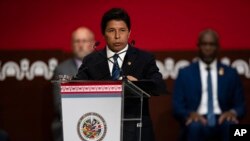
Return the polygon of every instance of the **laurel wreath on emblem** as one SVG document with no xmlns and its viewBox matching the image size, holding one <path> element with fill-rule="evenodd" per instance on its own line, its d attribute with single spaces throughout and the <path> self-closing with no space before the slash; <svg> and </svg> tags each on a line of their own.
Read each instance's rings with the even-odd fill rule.
<svg viewBox="0 0 250 141">
<path fill-rule="evenodd" d="M 78 134 L 82 141 L 102 141 L 106 135 L 107 129 L 106 123 L 104 119 L 101 115 L 98 114 L 93 112 L 90 112 L 85 114 L 79 119 L 77 128 Z"/>
</svg>

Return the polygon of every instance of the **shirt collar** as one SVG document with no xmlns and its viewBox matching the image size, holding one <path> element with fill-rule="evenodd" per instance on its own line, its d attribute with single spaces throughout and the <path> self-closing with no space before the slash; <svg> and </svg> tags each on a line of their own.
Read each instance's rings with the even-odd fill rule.
<svg viewBox="0 0 250 141">
<path fill-rule="evenodd" d="M 79 69 L 82 63 L 82 60 L 78 59 L 79 58 L 74 58 L 75 64 L 76 62 L 77 69 Z"/>
<path fill-rule="evenodd" d="M 113 50 L 109 49 L 108 45 L 106 46 L 107 56 L 109 58 L 113 57 L 114 54 L 119 54 L 119 57 L 126 56 L 125 55 L 128 49 L 128 43 L 125 47 L 125 48 L 118 52 L 117 53 L 112 51 Z M 124 58 L 125 57 L 123 57 L 123 58 Z"/>
<path fill-rule="evenodd" d="M 205 69 L 209 66 L 210 69 L 213 70 L 217 68 L 217 60 L 216 59 L 211 63 L 208 65 L 205 63 L 200 59 L 199 60 L 199 64 L 202 69 Z"/>
</svg>

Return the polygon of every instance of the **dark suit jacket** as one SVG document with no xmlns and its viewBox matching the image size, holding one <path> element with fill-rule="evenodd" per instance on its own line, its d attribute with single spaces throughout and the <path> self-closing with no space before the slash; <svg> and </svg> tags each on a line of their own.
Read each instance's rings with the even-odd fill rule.
<svg viewBox="0 0 250 141">
<path fill-rule="evenodd" d="M 150 80 L 161 90 L 165 91 L 165 84 L 162 78 L 162 76 L 156 64 L 154 56 L 149 53 L 143 51 L 133 47 L 130 45 L 125 56 L 122 67 L 122 71 L 124 76 L 130 75 L 135 77 L 139 80 Z M 79 69 L 75 79 L 78 80 L 111 80 L 106 51 L 106 48 L 105 48 L 99 52 L 95 52 L 91 54 L 84 58 L 82 65 Z M 149 113 L 148 103 L 148 99 L 144 99 L 143 112 L 143 129 L 142 133 L 144 137 L 141 139 L 144 141 L 148 140 L 153 141 L 153 132 L 150 118 Z M 129 117 L 133 115 L 138 115 L 138 108 L 135 108 L 141 106 L 135 101 L 130 100 L 125 103 L 125 116 Z M 136 135 L 135 129 L 136 125 L 131 125 L 131 127 L 124 129 L 129 131 L 124 135 L 129 138 L 131 137 L 127 133 L 134 135 Z M 124 139 L 127 140 L 134 140 L 132 136 L 130 139 Z"/>
<path fill-rule="evenodd" d="M 124 75 L 130 75 L 135 77 L 139 80 L 150 80 L 154 82 L 161 90 L 165 90 L 165 85 L 162 79 L 162 76 L 160 72 L 159 74 L 159 70 L 156 64 L 154 56 L 151 54 L 138 49 L 131 46 L 129 46 L 129 47 L 123 62 L 122 69 Z M 107 54 L 106 53 L 106 48 L 99 52 L 95 52 L 91 54 L 84 58 L 82 65 L 79 69 L 78 74 L 77 74 L 75 79 L 78 80 L 111 80 L 110 72 L 109 70 L 108 61 L 106 58 Z"/>
<path fill-rule="evenodd" d="M 190 112 L 194 112 L 197 111 L 199 105 L 201 100 L 201 93 L 202 86 L 201 82 L 199 66 L 198 62 L 194 62 L 189 66 L 180 70 L 177 78 L 175 83 L 173 99 L 173 108 L 175 117 L 183 123 L 188 116 Z M 238 117 L 242 117 L 245 112 L 245 103 L 242 84 L 239 76 L 236 70 L 224 65 L 220 63 L 217 63 L 218 75 L 218 99 L 219 105 L 223 113 L 224 112 L 232 109 L 236 111 Z M 219 70 L 223 70 L 223 73 L 219 73 Z"/>
</svg>

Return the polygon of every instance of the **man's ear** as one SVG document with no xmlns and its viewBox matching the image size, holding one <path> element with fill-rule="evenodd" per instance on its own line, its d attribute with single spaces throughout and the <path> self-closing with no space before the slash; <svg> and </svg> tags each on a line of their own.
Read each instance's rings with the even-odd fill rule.
<svg viewBox="0 0 250 141">
<path fill-rule="evenodd" d="M 102 34 L 103 39 L 106 40 L 106 38 L 105 34 L 106 33 Z"/>
<path fill-rule="evenodd" d="M 130 29 L 128 36 L 129 39 L 130 37 L 131 31 Z"/>
</svg>

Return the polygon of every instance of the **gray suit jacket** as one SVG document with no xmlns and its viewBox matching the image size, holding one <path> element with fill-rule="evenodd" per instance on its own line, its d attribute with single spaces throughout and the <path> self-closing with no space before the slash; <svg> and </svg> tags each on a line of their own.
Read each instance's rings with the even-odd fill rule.
<svg viewBox="0 0 250 141">
<path fill-rule="evenodd" d="M 54 72 L 54 76 L 59 75 L 76 75 L 78 68 L 77 70 L 77 66 L 75 61 L 72 57 L 71 59 L 66 60 L 59 64 L 56 68 Z"/>
<path fill-rule="evenodd" d="M 59 84 L 54 83 L 53 86 L 54 105 L 55 117 L 54 121 L 52 125 L 52 129 L 54 138 L 55 141 L 63 141 L 62 129 L 61 116 L 61 102 L 60 89 Z M 75 60 L 72 58 L 64 61 L 57 66 L 54 72 L 54 78 L 55 78 L 59 75 L 68 75 L 75 76 L 77 73 L 77 66 Z"/>
<path fill-rule="evenodd" d="M 59 64 L 56 68 L 54 72 L 54 78 L 55 78 L 59 75 L 69 75 L 73 76 L 76 75 L 78 68 L 77 70 L 77 66 L 75 61 L 72 57 L 71 59 L 68 59 Z M 55 84 L 54 84 L 53 88 L 54 100 L 55 112 L 60 115 L 61 114 L 60 93 L 59 85 Z"/>
</svg>

